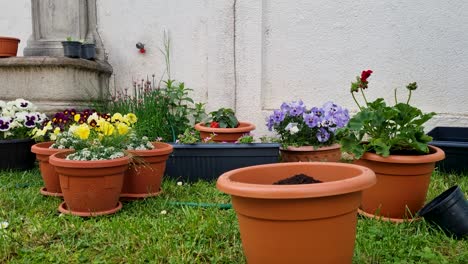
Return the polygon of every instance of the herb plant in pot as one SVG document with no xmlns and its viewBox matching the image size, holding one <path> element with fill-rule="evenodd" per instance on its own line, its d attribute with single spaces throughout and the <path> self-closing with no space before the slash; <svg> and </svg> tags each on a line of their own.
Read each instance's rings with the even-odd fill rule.
<svg viewBox="0 0 468 264">
<path fill-rule="evenodd" d="M 49 162 L 53 165 L 60 178 L 60 184 L 65 202 L 59 206 L 59 212 L 81 216 L 95 216 L 115 213 L 123 207 L 119 200 L 125 175 L 130 159 L 124 152 L 124 145 L 128 138 L 130 129 L 127 124 L 119 120 L 111 120 L 95 113 L 88 117 L 88 122 L 78 125 L 73 125 L 66 131 L 60 133 L 57 137 L 56 143 L 60 144 L 62 139 L 71 140 L 73 151 L 56 153 L 49 158 Z"/>
<path fill-rule="evenodd" d="M 335 135 L 336 130 L 345 126 L 349 120 L 348 110 L 332 102 L 327 102 L 321 107 L 313 107 L 308 110 L 302 101 L 294 101 L 289 103 L 285 102 L 268 117 L 267 126 L 270 131 L 274 130 L 280 136 L 281 148 L 281 158 L 284 162 L 307 161 L 323 161 L 336 162 L 341 159 L 341 151 Z"/>
<path fill-rule="evenodd" d="M 11 169 L 26 170 L 34 168 L 35 156 L 31 151 L 31 147 L 35 141 L 31 138 L 33 130 L 41 126 L 46 119 L 46 115 L 43 113 L 37 112 L 37 107 L 32 103 L 26 100 L 20 98 L 15 100 L 6 102 L 0 100 L 0 169 Z"/>
<path fill-rule="evenodd" d="M 358 165 L 332 162 L 289 162 L 246 167 L 226 172 L 218 178 L 217 187 L 220 191 L 231 195 L 231 199 L 238 219 L 243 249 L 248 263 L 352 263 L 356 231 L 357 217 L 357 211 L 361 201 L 362 191 L 375 184 L 376 180 L 375 174 L 369 169 Z M 300 174 L 304 174 L 315 179 L 318 183 L 290 185 L 277 185 L 281 180 L 293 178 Z"/>
<path fill-rule="evenodd" d="M 196 130 L 200 131 L 200 136 L 203 138 L 211 137 L 212 134 L 214 134 L 213 141 L 218 142 L 234 142 L 236 141 L 245 134 L 255 129 L 255 125 L 251 123 L 247 122 L 239 122 L 235 115 L 235 113 L 232 109 L 228 108 L 221 108 L 216 111 L 210 112 L 211 120 L 204 122 L 198 123 L 194 126 Z"/>
<path fill-rule="evenodd" d="M 355 163 L 372 169 L 377 174 L 377 185 L 363 192 L 362 214 L 373 217 L 377 215 L 394 222 L 400 222 L 406 219 L 410 219 L 424 204 L 431 175 L 437 162 L 445 158 L 444 151 L 436 147 L 427 145 L 433 139 L 425 134 L 423 124 L 431 118 L 435 113 L 425 113 L 409 104 L 413 90 L 417 89 L 417 83 L 411 83 L 406 86 L 409 93 L 407 100 L 403 102 L 398 102 L 395 89 L 395 105 L 388 107 L 383 98 L 379 98 L 372 102 L 368 101 L 363 90 L 368 89 L 368 79 L 373 71 L 368 70 L 361 73 L 351 85 L 351 95 L 359 108 L 359 112 L 353 116 L 346 127 L 339 131 L 343 151 L 351 154 L 356 159 Z M 357 92 L 361 92 L 364 103 L 360 104 L 355 96 Z"/>
</svg>

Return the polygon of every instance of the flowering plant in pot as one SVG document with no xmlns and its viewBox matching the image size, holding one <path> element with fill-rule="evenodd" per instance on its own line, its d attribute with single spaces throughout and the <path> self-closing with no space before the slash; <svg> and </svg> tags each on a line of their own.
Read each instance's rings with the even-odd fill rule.
<svg viewBox="0 0 468 264">
<path fill-rule="evenodd" d="M 255 125 L 251 123 L 247 122 L 239 122 L 233 110 L 229 108 L 221 108 L 217 110 L 210 112 L 210 116 L 208 120 L 196 124 L 195 129 L 200 132 L 200 136 L 203 138 L 209 137 L 213 134 L 212 140 L 216 142 L 234 142 L 247 133 L 255 129 Z"/>
<path fill-rule="evenodd" d="M 59 182 L 59 177 L 54 168 L 49 162 L 49 157 L 54 154 L 61 151 L 70 149 L 74 143 L 70 140 L 62 139 L 61 144 L 54 144 L 58 134 L 68 130 L 71 126 L 86 123 L 90 115 L 96 113 L 96 110 L 86 109 L 80 112 L 74 109 L 65 109 L 54 114 L 50 120 L 45 121 L 41 127 L 34 128 L 32 132 L 32 137 L 37 143 L 32 146 L 31 151 L 36 154 L 36 157 L 39 162 L 39 166 L 42 178 L 45 186 L 40 189 L 40 193 L 47 196 L 63 196 Z M 108 120 L 112 117 L 108 114 L 98 114 L 103 118 Z"/>
<path fill-rule="evenodd" d="M 359 109 L 358 113 L 352 117 L 347 126 L 339 131 L 343 151 L 351 154 L 356 160 L 355 162 L 373 169 L 377 173 L 378 183 L 373 187 L 363 192 L 362 213 L 368 215 L 378 214 L 389 220 L 396 222 L 412 217 L 424 204 L 431 175 L 436 162 L 445 158 L 442 150 L 436 147 L 428 145 L 432 138 L 424 133 L 423 124 L 433 117 L 435 113 L 424 113 L 419 109 L 409 104 L 412 94 L 417 88 L 417 83 L 413 82 L 407 85 L 408 97 L 406 101 L 398 102 L 395 88 L 395 104 L 391 106 L 387 105 L 382 97 L 372 101 L 368 101 L 365 95 L 365 91 L 368 87 L 368 79 L 372 73 L 370 69 L 361 73 L 351 85 L 351 94 Z M 360 92 L 364 103 L 360 104 L 355 95 Z"/>
<path fill-rule="evenodd" d="M 31 138 L 32 131 L 42 125 L 46 119 L 46 114 L 37 111 L 37 107 L 29 101 L 20 98 L 15 100 L 6 102 L 0 100 L 0 169 L 31 169 L 34 165 L 34 154 L 29 150 L 34 142 Z"/>
<path fill-rule="evenodd" d="M 130 113 L 125 115 L 116 113 L 109 118 L 104 118 L 94 112 L 88 118 L 86 123 L 70 125 L 69 129 L 59 134 L 56 141 L 51 147 L 56 148 L 70 148 L 74 151 L 60 152 L 52 155 L 49 160 L 59 175 L 60 183 L 65 202 L 59 206 L 59 211 L 80 216 L 91 216 L 114 213 L 122 208 L 122 204 L 118 202 L 121 192 L 125 175 L 130 159 L 125 152 L 125 145 L 131 134 L 131 127 L 136 121 L 136 116 Z"/>
<path fill-rule="evenodd" d="M 282 146 L 281 150 L 282 160 L 287 162 L 296 161 L 339 161 L 341 157 L 340 147 L 337 143 L 337 139 L 335 134 L 336 130 L 345 126 L 349 120 L 349 115 L 348 110 L 330 101 L 319 107 L 312 107 L 308 109 L 302 100 L 290 102 L 284 102 L 279 109 L 274 110 L 267 120 L 267 126 L 270 131 L 274 130 L 279 135 Z"/>
</svg>

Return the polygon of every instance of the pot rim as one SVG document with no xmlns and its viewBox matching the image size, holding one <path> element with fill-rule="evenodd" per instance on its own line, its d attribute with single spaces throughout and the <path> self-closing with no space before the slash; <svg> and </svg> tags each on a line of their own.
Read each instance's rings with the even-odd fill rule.
<svg viewBox="0 0 468 264">
<path fill-rule="evenodd" d="M 254 130 L 256 127 L 253 123 L 241 121 L 239 121 L 239 126 L 235 128 L 214 128 L 203 126 L 201 122 L 196 124 L 194 128 L 199 131 L 204 132 L 219 134 L 230 133 L 237 133 L 248 132 Z"/>
<path fill-rule="evenodd" d="M 112 167 L 116 167 L 129 164 L 130 158 L 126 156 L 120 158 L 108 160 L 87 161 L 67 160 L 63 157 L 75 151 L 73 150 L 64 151 L 55 153 L 49 157 L 49 163 L 56 167 L 75 168 L 99 168 Z"/>
<path fill-rule="evenodd" d="M 439 161 L 445 159 L 445 154 L 443 150 L 435 146 L 429 145 L 429 148 L 435 152 L 429 154 L 421 155 L 390 155 L 387 157 L 383 157 L 374 153 L 367 152 L 360 158 L 363 159 L 380 162 L 389 163 L 412 164 L 431 163 Z"/>
<path fill-rule="evenodd" d="M 340 144 L 336 143 L 333 144 L 328 146 L 324 146 L 314 149 L 314 147 L 312 146 L 304 146 L 296 147 L 288 146 L 285 150 L 284 148 L 280 148 L 281 151 L 288 151 L 301 152 L 320 151 L 333 150 L 338 149 L 342 146 Z"/>
<path fill-rule="evenodd" d="M 21 139 L 8 139 L 0 140 L 0 144 L 5 143 L 22 143 L 34 141 L 33 139 L 29 138 L 23 138 Z"/>
<path fill-rule="evenodd" d="M 126 152 L 130 153 L 137 156 L 160 156 L 169 154 L 173 152 L 173 146 L 167 143 L 161 142 L 151 142 L 155 148 L 150 150 L 126 150 Z"/>
<path fill-rule="evenodd" d="M 0 36 L 0 39 L 7 40 L 15 40 L 19 43 L 21 40 L 17 38 L 12 37 Z"/>
<path fill-rule="evenodd" d="M 231 195 L 251 198 L 272 199 L 290 199 L 307 198 L 331 196 L 355 192 L 365 189 L 375 184 L 377 180 L 374 172 L 368 168 L 363 166 L 353 164 L 330 162 L 289 162 L 287 163 L 279 163 L 250 166 L 229 171 L 223 174 L 218 178 L 216 186 L 221 191 Z M 318 166 L 326 168 L 329 167 L 348 167 L 361 172 L 354 177 L 341 180 L 311 184 L 287 185 L 256 184 L 231 181 L 230 177 L 247 170 L 264 168 L 269 167 L 292 167 L 295 166 Z"/>
<path fill-rule="evenodd" d="M 69 151 L 71 149 L 60 149 L 50 148 L 50 146 L 55 142 L 53 141 L 48 141 L 44 142 L 40 142 L 35 144 L 31 147 L 31 152 L 42 155 L 51 155 L 57 152 L 65 151 Z"/>
</svg>

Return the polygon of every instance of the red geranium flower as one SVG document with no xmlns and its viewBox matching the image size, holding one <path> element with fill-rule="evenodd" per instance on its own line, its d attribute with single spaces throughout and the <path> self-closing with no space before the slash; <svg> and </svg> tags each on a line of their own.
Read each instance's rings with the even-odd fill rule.
<svg viewBox="0 0 468 264">
<path fill-rule="evenodd" d="M 219 128 L 219 123 L 214 121 L 212 123 L 211 121 L 210 127 L 213 128 Z"/>
<path fill-rule="evenodd" d="M 367 82 L 367 80 L 373 72 L 372 70 L 365 70 L 367 71 L 362 71 L 361 76 L 361 82 Z"/>
</svg>

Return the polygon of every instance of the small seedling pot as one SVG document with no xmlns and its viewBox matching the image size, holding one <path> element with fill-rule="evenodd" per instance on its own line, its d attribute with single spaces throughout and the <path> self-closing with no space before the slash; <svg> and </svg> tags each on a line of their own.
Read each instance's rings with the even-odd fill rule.
<svg viewBox="0 0 468 264">
<path fill-rule="evenodd" d="M 460 239 L 468 234 L 468 201 L 464 198 L 464 194 L 459 187 L 455 185 L 442 193 L 422 208 L 418 214 L 423 217 L 429 222 L 437 225 L 443 229 L 447 234 L 452 235 L 459 239 Z"/>
<path fill-rule="evenodd" d="M 80 58 L 81 54 L 81 42 L 77 41 L 63 41 L 62 43 L 64 50 L 64 55 L 65 57 L 76 58 Z"/>
<path fill-rule="evenodd" d="M 96 57 L 96 49 L 95 44 L 83 44 L 81 47 L 81 58 L 88 60 L 94 60 Z"/>
</svg>

